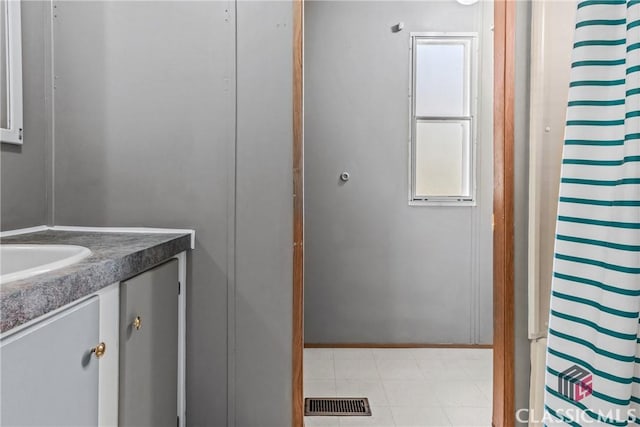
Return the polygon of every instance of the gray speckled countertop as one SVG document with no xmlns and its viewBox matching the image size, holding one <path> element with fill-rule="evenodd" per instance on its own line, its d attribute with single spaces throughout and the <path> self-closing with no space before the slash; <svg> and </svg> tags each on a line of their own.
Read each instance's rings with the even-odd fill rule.
<svg viewBox="0 0 640 427">
<path fill-rule="evenodd" d="M 88 247 L 92 252 L 90 256 L 72 265 L 25 279 L 0 285 L 0 332 L 5 332 L 15 327 L 99 290 L 109 285 L 131 277 L 181 252 L 190 248 L 190 234 L 171 234 L 69 231 L 49 230 L 0 238 L 0 244 L 70 244 Z"/>
</svg>

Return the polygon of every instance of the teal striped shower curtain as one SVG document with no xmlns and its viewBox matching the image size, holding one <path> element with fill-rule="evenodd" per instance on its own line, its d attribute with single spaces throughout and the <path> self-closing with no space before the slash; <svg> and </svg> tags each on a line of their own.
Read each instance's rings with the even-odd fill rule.
<svg viewBox="0 0 640 427">
<path fill-rule="evenodd" d="M 547 354 L 544 425 L 640 425 L 640 44 L 640 0 L 588 0 L 579 2 L 576 23 L 559 200 Z"/>
</svg>

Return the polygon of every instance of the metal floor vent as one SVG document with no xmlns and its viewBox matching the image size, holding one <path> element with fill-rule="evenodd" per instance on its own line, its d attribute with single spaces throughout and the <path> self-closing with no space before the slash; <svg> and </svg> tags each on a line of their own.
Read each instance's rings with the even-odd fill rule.
<svg viewBox="0 0 640 427">
<path fill-rule="evenodd" d="M 305 398 L 305 416 L 371 416 L 371 409 L 367 398 Z"/>
</svg>

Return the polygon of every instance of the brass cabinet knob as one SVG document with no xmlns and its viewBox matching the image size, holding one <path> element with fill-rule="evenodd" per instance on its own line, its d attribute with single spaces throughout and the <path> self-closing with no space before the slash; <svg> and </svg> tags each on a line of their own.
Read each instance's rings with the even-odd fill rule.
<svg viewBox="0 0 640 427">
<path fill-rule="evenodd" d="M 90 352 L 94 354 L 96 358 L 100 358 L 105 354 L 106 350 L 106 344 L 103 342 L 101 342 L 95 347 Z"/>
<path fill-rule="evenodd" d="M 142 320 L 140 316 L 136 316 L 132 323 L 132 326 L 137 330 L 139 330 L 140 329 L 142 324 Z"/>
</svg>

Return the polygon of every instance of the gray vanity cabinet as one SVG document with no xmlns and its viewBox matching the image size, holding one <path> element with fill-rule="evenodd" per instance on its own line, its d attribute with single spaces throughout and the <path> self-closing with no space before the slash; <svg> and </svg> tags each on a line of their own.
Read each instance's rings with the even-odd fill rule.
<svg viewBox="0 0 640 427">
<path fill-rule="evenodd" d="M 175 427 L 177 419 L 178 362 L 178 262 L 174 259 L 124 282 L 120 286 L 120 334 L 119 427 Z"/>
<path fill-rule="evenodd" d="M 98 424 L 99 379 L 98 366 L 100 361 L 92 351 L 99 343 L 99 297 L 94 297 L 4 338 L 0 343 L 0 370 L 2 377 L 0 396 L 0 426 L 94 426 Z"/>
</svg>

